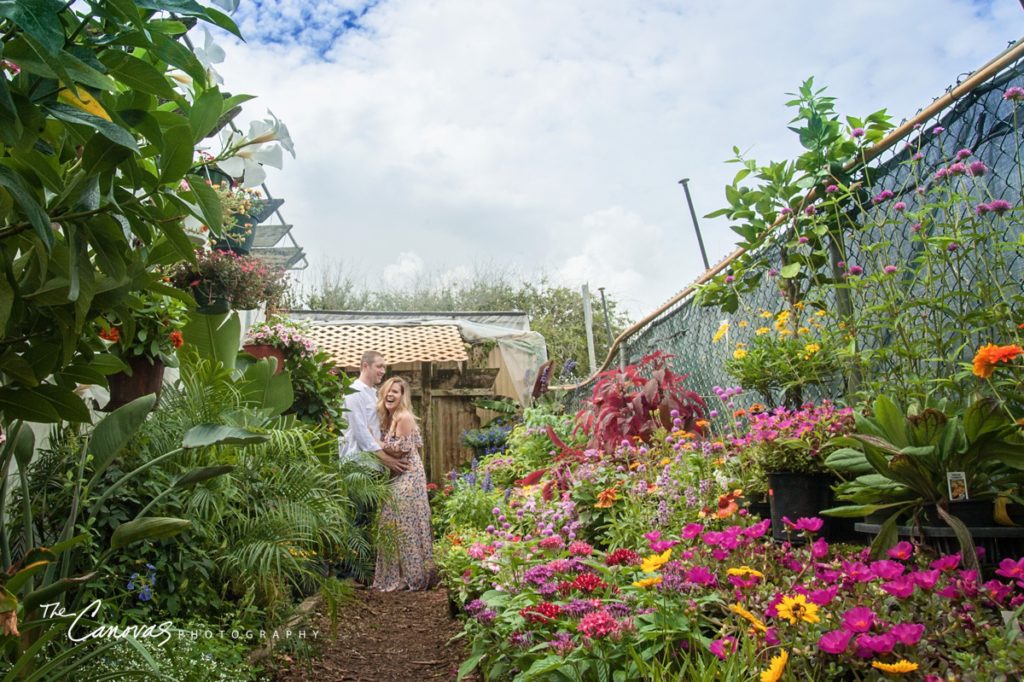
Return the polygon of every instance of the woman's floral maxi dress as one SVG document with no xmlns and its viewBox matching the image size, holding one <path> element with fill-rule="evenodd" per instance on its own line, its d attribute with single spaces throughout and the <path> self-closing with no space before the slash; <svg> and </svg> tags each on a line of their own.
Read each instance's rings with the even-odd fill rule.
<svg viewBox="0 0 1024 682">
<path fill-rule="evenodd" d="M 422 442 L 418 432 L 404 438 L 390 433 L 381 440 L 386 449 L 402 451 L 402 458 L 410 463 L 410 469 L 391 481 L 392 499 L 382 507 L 380 521 L 383 527 L 393 527 L 396 531 L 396 552 L 378 552 L 373 588 L 383 591 L 393 591 L 401 589 L 424 590 L 431 586 L 434 574 L 434 567 L 432 551 L 432 533 L 424 467 L 419 452 Z"/>
</svg>

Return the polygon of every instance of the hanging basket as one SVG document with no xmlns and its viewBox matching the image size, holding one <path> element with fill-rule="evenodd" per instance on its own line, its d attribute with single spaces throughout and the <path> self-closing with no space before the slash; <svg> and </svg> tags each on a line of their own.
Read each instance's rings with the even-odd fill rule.
<svg viewBox="0 0 1024 682">
<path fill-rule="evenodd" d="M 158 405 L 163 382 L 165 365 L 160 359 L 143 356 L 134 356 L 127 361 L 131 372 L 122 372 L 108 376 L 110 399 L 103 411 L 112 411 L 144 395 L 155 394 L 156 398 L 153 409 Z"/>
<path fill-rule="evenodd" d="M 213 245 L 215 250 L 230 251 L 240 256 L 249 255 L 255 239 L 255 228 L 257 223 L 250 215 L 241 214 L 233 217 L 236 223 L 229 227 L 225 227 L 221 236 Z"/>
</svg>

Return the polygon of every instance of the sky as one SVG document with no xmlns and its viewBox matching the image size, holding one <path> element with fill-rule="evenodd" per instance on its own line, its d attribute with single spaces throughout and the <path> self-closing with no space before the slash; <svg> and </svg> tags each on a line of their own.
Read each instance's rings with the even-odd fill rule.
<svg viewBox="0 0 1024 682">
<path fill-rule="evenodd" d="M 1024 11 L 1016 0 L 862 0 L 856 3 L 732 0 L 376 0 L 241 0 L 235 17 L 247 42 L 214 33 L 227 58 L 216 67 L 229 91 L 255 94 L 237 121 L 265 118 L 268 108 L 289 127 L 297 157 L 286 156 L 283 170 L 269 169 L 268 189 L 285 200 L 282 212 L 315 272 L 333 266 L 368 284 L 401 287 L 428 272 L 458 279 L 481 267 L 501 267 L 532 277 L 541 272 L 560 285 L 602 287 L 637 320 L 692 282 L 704 269 L 679 179 L 687 176 L 698 217 L 720 208 L 736 167 L 726 163 L 734 145 L 760 161 L 789 159 L 800 153 L 785 96 L 810 75 L 836 99 L 840 113 L 861 116 L 885 107 L 898 121 L 912 115 L 1022 35 Z M 712 264 L 731 251 L 735 241 L 725 219 L 699 220 Z"/>
</svg>

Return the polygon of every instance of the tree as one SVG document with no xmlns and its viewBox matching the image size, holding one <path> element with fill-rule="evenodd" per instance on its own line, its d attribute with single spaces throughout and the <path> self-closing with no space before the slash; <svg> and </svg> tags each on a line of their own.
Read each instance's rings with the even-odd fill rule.
<svg viewBox="0 0 1024 682">
<path fill-rule="evenodd" d="M 574 376 L 585 376 L 589 370 L 582 295 L 580 290 L 553 283 L 543 274 L 527 278 L 501 266 L 477 264 L 468 278 L 454 279 L 440 271 L 421 273 L 405 286 L 372 289 L 358 281 L 338 262 L 320 268 L 294 303 L 316 310 L 419 311 L 429 312 L 476 311 L 486 312 L 509 311 L 526 312 L 530 317 L 531 328 L 544 336 L 550 358 L 556 361 L 556 381 L 567 377 L 559 377 L 563 367 L 575 365 Z M 592 300 L 596 354 L 599 363 L 606 357 L 608 350 L 604 313 L 598 300 Z M 613 335 L 618 335 L 629 323 L 628 317 L 619 311 L 616 301 L 606 297 Z"/>
</svg>

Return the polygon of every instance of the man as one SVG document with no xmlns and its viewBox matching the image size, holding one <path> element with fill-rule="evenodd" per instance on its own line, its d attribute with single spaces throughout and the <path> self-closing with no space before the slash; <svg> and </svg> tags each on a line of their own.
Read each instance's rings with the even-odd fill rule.
<svg viewBox="0 0 1024 682">
<path fill-rule="evenodd" d="M 355 392 L 345 396 L 345 405 L 348 425 L 339 443 L 339 456 L 344 461 L 356 459 L 360 453 L 372 453 L 380 463 L 376 466 L 381 472 L 386 468 L 396 474 L 402 473 L 408 469 L 409 463 L 394 457 L 383 451 L 380 444 L 381 435 L 377 404 L 376 388 L 382 380 L 386 371 L 386 363 L 382 355 L 375 351 L 368 351 L 362 356 L 359 377 L 350 385 Z"/>
</svg>

